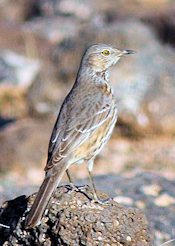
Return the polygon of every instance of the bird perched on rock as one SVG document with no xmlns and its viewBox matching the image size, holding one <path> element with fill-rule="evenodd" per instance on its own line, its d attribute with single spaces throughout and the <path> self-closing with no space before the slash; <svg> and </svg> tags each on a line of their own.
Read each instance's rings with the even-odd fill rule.
<svg viewBox="0 0 175 246">
<path fill-rule="evenodd" d="M 86 161 L 91 180 L 92 181 L 91 173 L 93 168 L 94 160 L 97 155 L 109 139 L 111 135 L 117 119 L 117 108 L 116 101 L 109 83 L 109 68 L 118 62 L 121 57 L 128 54 L 133 54 L 135 51 L 127 50 L 120 50 L 110 45 L 104 44 L 96 44 L 89 47 L 85 52 L 83 56 L 75 82 L 71 90 L 65 99 L 62 105 L 52 133 L 49 145 L 47 163 L 45 169 L 45 177 L 33 204 L 26 221 L 26 227 L 35 227 L 40 221 L 47 205 L 54 191 L 60 182 L 66 170 L 73 164 L 79 164 Z M 96 192 L 94 184 L 93 183 L 94 198 L 98 200 Z"/>
</svg>

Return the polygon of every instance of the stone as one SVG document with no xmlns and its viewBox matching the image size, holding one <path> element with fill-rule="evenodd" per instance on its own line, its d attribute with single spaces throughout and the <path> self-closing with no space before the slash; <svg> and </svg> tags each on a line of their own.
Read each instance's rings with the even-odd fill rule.
<svg viewBox="0 0 175 246">
<path fill-rule="evenodd" d="M 1 50 L 1 54 L 0 58 L 2 62 L 0 64 L 5 65 L 6 65 L 6 69 L 0 67 L 0 69 L 4 71 L 8 70 L 1 80 L 0 83 L 3 84 L 9 84 L 14 86 L 18 86 L 24 88 L 28 88 L 32 83 L 35 79 L 36 77 L 39 73 L 41 67 L 39 61 L 32 59 L 30 59 L 26 57 L 13 52 L 9 50 Z"/>
<path fill-rule="evenodd" d="M 30 59 L 17 53 L 5 49 L 1 50 L 0 61 L 0 113 L 3 117 L 10 118 L 18 118 L 28 114 L 28 105 L 26 95 L 29 88 L 34 81 L 38 75 L 40 71 L 40 62 L 35 59 Z"/>
<path fill-rule="evenodd" d="M 166 207 L 171 205 L 175 205 L 175 197 L 173 197 L 167 194 L 163 194 L 159 196 L 154 200 L 156 201 L 154 201 L 156 205 L 162 207 Z"/>
<path fill-rule="evenodd" d="M 32 172 L 32 168 L 39 167 L 42 169 L 41 166 L 43 162 L 46 158 L 47 148 L 52 126 L 54 120 L 51 116 L 51 118 L 44 122 L 39 119 L 33 120 L 28 118 L 28 119 L 23 120 L 12 123 L 2 131 L 0 133 L 0 140 L 1 144 L 0 153 L 0 168 L 1 172 L 5 172 L 10 169 L 11 170 L 14 168 L 23 172 L 27 172 L 30 178 L 33 179 L 33 175 L 29 173 Z M 37 181 L 37 176 L 36 179 Z"/>
<path fill-rule="evenodd" d="M 151 240 L 148 222 L 145 216 L 140 210 L 133 208 L 127 208 L 111 200 L 107 203 L 99 204 L 91 199 L 92 191 L 87 186 L 82 188 L 77 187 L 78 190 L 73 190 L 71 186 L 66 185 L 57 188 L 56 193 L 51 199 L 47 213 L 45 213 L 41 221 L 41 224 L 35 228 L 27 229 L 24 228 L 25 219 L 34 200 L 36 193 L 27 198 L 22 196 L 7 202 L 1 207 L 0 214 L 0 222 L 11 227 L 9 228 L 0 227 L 0 241 L 1 245 L 31 245 L 38 241 L 37 246 L 41 243 L 45 243 L 44 245 L 71 245 L 99 245 L 102 241 L 104 245 L 122 245 L 141 246 L 147 246 L 151 244 Z M 118 221 L 118 226 L 113 227 L 113 221 Z M 70 204 L 74 203 L 74 208 L 71 208 Z M 81 205 L 77 203 L 81 198 Z M 88 215 L 89 219 L 87 221 L 86 219 Z"/>
<path fill-rule="evenodd" d="M 145 186 L 144 185 L 143 190 L 146 195 L 158 196 L 161 190 L 160 186 L 156 184 L 152 185 Z"/>
<path fill-rule="evenodd" d="M 151 172 L 139 172 L 135 173 L 130 171 L 130 176 L 122 175 L 106 175 L 96 176 L 94 180 L 97 188 L 107 193 L 111 197 L 128 197 L 133 201 L 132 204 L 126 204 L 124 200 L 120 200 L 120 204 L 128 208 L 132 207 L 136 207 L 143 211 L 146 215 L 150 224 L 151 230 L 154 237 L 154 245 L 160 245 L 171 239 L 175 238 L 175 234 L 172 229 L 175 225 L 175 216 L 174 218 L 175 203 L 171 202 L 167 203 L 166 206 L 161 206 L 155 202 L 159 198 L 160 194 L 168 194 L 163 198 L 170 197 L 172 201 L 175 196 L 175 192 L 174 188 L 175 184 L 174 179 L 165 177 Z M 21 185 L 21 181 L 19 184 L 17 182 L 11 183 L 5 178 L 1 179 L 0 190 L 0 202 L 11 199 L 22 194 L 26 194 L 28 195 L 32 193 L 38 189 L 38 187 L 29 184 L 35 182 L 35 178 L 31 179 L 30 183 L 25 177 L 25 185 Z M 115 217 L 111 224 L 110 221 L 109 216 L 102 216 L 100 221 L 98 221 L 98 227 L 102 232 L 106 223 L 108 228 L 116 228 L 120 227 L 120 220 Z M 84 194 L 78 193 L 78 200 L 71 201 L 69 204 L 66 199 L 65 204 L 66 206 L 71 205 L 73 209 L 77 209 L 77 206 L 80 209 L 87 209 L 87 205 L 83 201 Z M 147 195 L 144 191 L 144 187 L 151 186 L 155 185 L 159 185 L 161 192 L 157 196 Z M 86 214 L 85 220 L 89 223 L 96 221 L 96 217 L 92 214 Z M 93 205 L 91 202 L 91 208 L 95 210 L 98 208 L 99 211 L 103 211 L 103 207 L 95 203 Z M 74 182 L 79 185 L 83 185 L 88 183 L 88 180 L 82 179 Z M 58 201 L 61 193 L 56 192 L 54 196 Z M 57 208 L 57 204 L 53 204 L 52 208 L 55 210 Z M 132 208 L 129 213 L 131 214 L 130 220 L 132 224 Z M 6 225 L 6 222 L 0 220 L 0 224 Z M 123 220 L 128 219 L 124 215 Z M 129 234 L 125 234 L 126 237 L 131 235 Z M 64 187 L 64 192 L 66 192 L 66 187 Z M 46 222 L 48 217 L 45 217 Z M 117 193 L 115 192 L 117 187 Z"/>
</svg>

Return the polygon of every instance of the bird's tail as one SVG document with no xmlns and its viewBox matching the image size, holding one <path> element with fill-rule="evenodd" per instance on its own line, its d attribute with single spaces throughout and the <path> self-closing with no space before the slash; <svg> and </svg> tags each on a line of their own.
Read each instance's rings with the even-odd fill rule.
<svg viewBox="0 0 175 246">
<path fill-rule="evenodd" d="M 39 224 L 46 207 L 54 191 L 60 182 L 63 176 L 66 169 L 66 165 L 64 164 L 63 168 L 59 171 L 58 169 L 56 173 L 56 175 L 48 177 L 46 176 L 37 194 L 34 202 L 28 216 L 27 217 L 25 224 L 26 229 L 27 228 L 31 228 Z"/>
</svg>

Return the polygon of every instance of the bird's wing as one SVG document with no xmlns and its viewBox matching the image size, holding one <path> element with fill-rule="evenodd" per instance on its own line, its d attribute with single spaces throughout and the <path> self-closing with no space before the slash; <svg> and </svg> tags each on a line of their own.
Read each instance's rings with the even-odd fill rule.
<svg viewBox="0 0 175 246">
<path fill-rule="evenodd" d="M 61 110 L 56 123 L 50 140 L 47 165 L 46 164 L 45 171 L 46 171 L 52 167 L 53 165 L 57 165 L 63 158 L 65 158 L 70 154 L 86 140 L 91 135 L 94 130 L 104 123 L 110 114 L 111 109 L 109 101 L 102 97 L 98 97 L 100 98 L 93 103 L 86 102 L 86 99 L 74 108 L 74 104 L 65 104 L 65 108 L 64 105 Z"/>
</svg>

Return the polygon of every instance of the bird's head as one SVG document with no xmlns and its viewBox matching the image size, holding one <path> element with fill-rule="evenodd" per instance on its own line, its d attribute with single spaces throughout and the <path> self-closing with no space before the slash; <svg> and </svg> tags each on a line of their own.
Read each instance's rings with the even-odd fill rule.
<svg viewBox="0 0 175 246">
<path fill-rule="evenodd" d="M 82 62 L 87 64 L 92 67 L 92 69 L 96 72 L 102 72 L 106 70 L 113 65 L 117 63 L 122 56 L 135 53 L 135 51 L 129 50 L 120 50 L 110 45 L 104 44 L 96 44 L 91 46 L 86 50 L 86 51 L 83 57 L 83 61 Z"/>
</svg>

